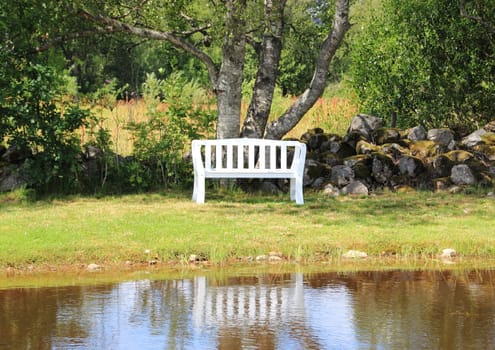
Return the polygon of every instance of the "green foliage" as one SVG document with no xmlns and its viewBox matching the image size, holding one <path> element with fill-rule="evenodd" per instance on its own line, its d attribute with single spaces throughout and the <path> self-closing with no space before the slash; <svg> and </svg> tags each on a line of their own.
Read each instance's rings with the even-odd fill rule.
<svg viewBox="0 0 495 350">
<path fill-rule="evenodd" d="M 427 0 L 419 2 L 407 2 L 395 0 L 383 0 L 383 9 L 372 14 L 354 43 L 353 52 L 353 82 L 366 112 L 376 114 L 387 119 L 394 113 L 398 115 L 398 124 L 402 127 L 420 124 L 428 126 L 451 126 L 457 124 L 466 124 L 474 128 L 492 119 L 495 111 L 495 106 L 491 102 L 495 97 L 495 41 L 492 20 L 495 16 L 495 8 L 491 1 L 485 0 L 467 3 L 466 8 L 462 8 L 462 2 L 453 2 L 446 0 Z"/>
<path fill-rule="evenodd" d="M 30 186 L 41 192 L 52 191 L 68 192 L 78 187 L 77 175 L 79 170 L 80 160 L 80 146 L 75 131 L 84 124 L 89 114 L 64 98 L 66 79 L 54 69 L 50 67 L 18 60 L 16 70 L 12 70 L 8 78 L 9 84 L 3 92 L 4 97 L 0 102 L 3 125 L 0 137 L 6 139 L 8 145 L 21 149 L 29 150 L 34 154 L 24 163 L 24 171 L 28 177 Z"/>
<path fill-rule="evenodd" d="M 203 90 L 194 82 L 189 82 L 180 74 L 174 74 L 166 80 L 157 79 L 154 74 L 149 74 L 143 89 L 148 108 L 149 117 L 147 121 L 131 123 L 127 126 L 134 138 L 134 148 L 133 157 L 143 167 L 138 167 L 136 163 L 132 164 L 134 170 L 130 178 L 131 185 L 138 189 L 148 189 L 153 188 L 160 184 L 166 186 L 176 186 L 190 183 L 192 171 L 190 162 L 184 161 L 184 155 L 187 151 L 192 139 L 204 136 L 213 132 L 212 125 L 216 114 L 212 111 L 204 108 L 207 101 L 195 99 L 195 95 Z"/>
</svg>

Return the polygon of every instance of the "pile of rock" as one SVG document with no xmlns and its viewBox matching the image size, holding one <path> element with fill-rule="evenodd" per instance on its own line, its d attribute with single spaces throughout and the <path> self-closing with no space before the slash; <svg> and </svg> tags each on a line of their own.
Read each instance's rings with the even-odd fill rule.
<svg viewBox="0 0 495 350">
<path fill-rule="evenodd" d="M 1 145 L 0 146 L 0 192 L 8 191 L 19 188 L 26 185 L 27 181 L 22 170 L 25 160 L 32 156 L 31 150 L 25 149 L 20 149 L 13 147 L 7 148 Z"/>
<path fill-rule="evenodd" d="M 305 173 L 305 186 L 320 189 L 331 196 L 344 193 L 365 194 L 378 189 L 389 188 L 394 190 L 423 189 L 456 191 L 464 186 L 475 185 L 493 186 L 495 182 L 495 121 L 468 135 L 461 135 L 450 129 L 435 129 L 427 130 L 421 126 L 405 130 L 383 127 L 382 119 L 372 116 L 360 114 L 354 117 L 345 136 L 329 134 L 318 128 L 309 131 L 300 138 L 307 144 L 308 150 Z"/>
</svg>

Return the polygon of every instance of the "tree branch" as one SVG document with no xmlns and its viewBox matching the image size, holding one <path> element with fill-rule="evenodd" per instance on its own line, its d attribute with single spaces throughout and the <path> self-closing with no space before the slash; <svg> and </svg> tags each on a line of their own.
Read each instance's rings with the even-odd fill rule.
<svg viewBox="0 0 495 350">
<path fill-rule="evenodd" d="M 463 0 L 465 1 L 461 1 L 461 6 L 460 13 L 461 17 L 464 17 L 475 21 L 482 25 L 487 29 L 490 34 L 495 35 L 495 30 L 494 26 L 490 23 L 486 21 L 481 17 L 480 16 L 476 16 L 468 15 L 467 11 L 465 7 L 467 1 Z"/>
<path fill-rule="evenodd" d="M 218 77 L 218 71 L 216 66 L 211 57 L 188 42 L 172 33 L 163 32 L 151 29 L 131 25 L 109 17 L 101 15 L 94 15 L 82 9 L 76 9 L 69 7 L 68 11 L 86 21 L 94 23 L 107 32 L 126 32 L 141 37 L 166 41 L 192 55 L 204 63 L 209 73 L 210 80 L 213 87 L 216 88 Z"/>
<path fill-rule="evenodd" d="M 93 36 L 97 34 L 109 34 L 114 33 L 119 31 L 112 28 L 100 28 L 98 27 L 93 29 L 79 32 L 66 34 L 58 37 L 52 40 L 47 41 L 43 42 L 40 46 L 35 47 L 32 51 L 32 53 L 39 53 L 61 44 L 68 41 L 78 39 L 80 38 Z"/>
</svg>

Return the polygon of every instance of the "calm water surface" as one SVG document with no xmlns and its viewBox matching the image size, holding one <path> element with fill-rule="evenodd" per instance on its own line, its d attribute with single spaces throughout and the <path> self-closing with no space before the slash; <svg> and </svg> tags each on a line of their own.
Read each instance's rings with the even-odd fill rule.
<svg viewBox="0 0 495 350">
<path fill-rule="evenodd" d="M 202 276 L 180 280 L 143 280 L 113 284 L 52 288 L 25 288 L 0 290 L 0 349 L 261 349 L 495 349 L 495 272 L 410 272 L 392 271 L 386 272 L 326 273 L 318 274 L 258 274 L 220 279 Z"/>
</svg>

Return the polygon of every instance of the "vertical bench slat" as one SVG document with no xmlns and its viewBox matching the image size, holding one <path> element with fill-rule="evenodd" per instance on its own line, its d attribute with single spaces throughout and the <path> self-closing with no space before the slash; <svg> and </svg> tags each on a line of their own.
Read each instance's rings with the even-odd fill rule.
<svg viewBox="0 0 495 350">
<path fill-rule="evenodd" d="M 287 147 L 284 143 L 281 147 L 281 169 L 286 170 L 287 170 Z"/>
<path fill-rule="evenodd" d="M 232 169 L 233 167 L 233 146 L 232 144 L 228 144 L 227 147 L 227 169 Z"/>
<path fill-rule="evenodd" d="M 276 168 L 276 146 L 274 145 L 270 145 L 270 168 L 271 170 L 275 170 Z"/>
<path fill-rule="evenodd" d="M 259 159 L 258 164 L 259 162 L 259 168 L 261 169 L 265 169 L 265 145 L 260 145 L 259 148 Z"/>
<path fill-rule="evenodd" d="M 223 146 L 222 144 L 218 144 L 217 146 L 216 144 L 216 164 L 215 168 L 217 169 L 221 169 L 222 167 L 222 153 Z"/>
<path fill-rule="evenodd" d="M 243 145 L 238 145 L 237 150 L 238 154 L 237 155 L 238 162 L 237 167 L 239 169 L 243 169 L 244 167 L 244 154 L 245 150 Z"/>
<path fill-rule="evenodd" d="M 248 147 L 248 153 L 249 151 L 248 160 L 248 169 L 254 169 L 255 165 L 255 145 L 253 144 L 249 144 Z"/>
<path fill-rule="evenodd" d="M 210 144 L 206 144 L 205 147 L 205 168 L 207 169 L 211 169 L 211 164 L 212 166 L 211 159 L 211 146 Z"/>
</svg>

